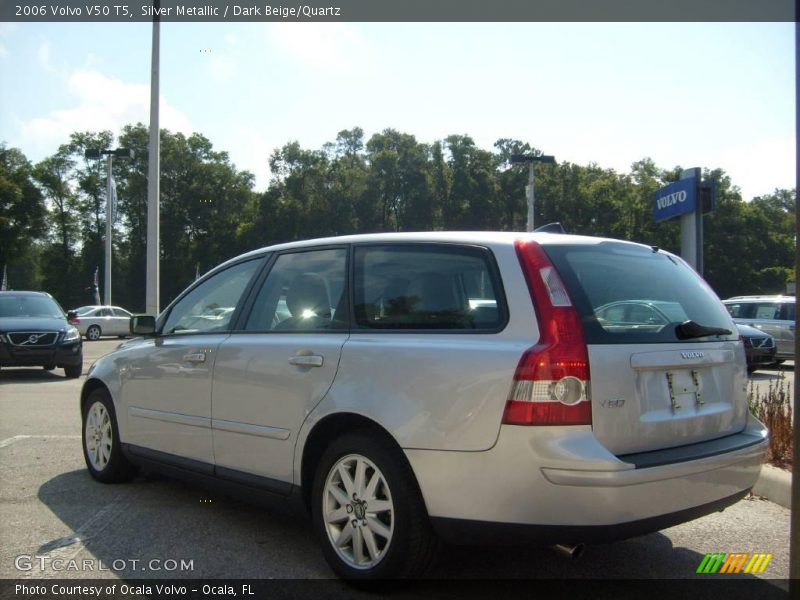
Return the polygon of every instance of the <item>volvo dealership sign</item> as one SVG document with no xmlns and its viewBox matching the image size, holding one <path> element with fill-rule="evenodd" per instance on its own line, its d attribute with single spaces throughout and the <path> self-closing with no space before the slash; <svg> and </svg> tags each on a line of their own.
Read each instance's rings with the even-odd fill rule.
<svg viewBox="0 0 800 600">
<path fill-rule="evenodd" d="M 681 215 L 690 213 L 694 211 L 697 203 L 696 182 L 696 177 L 690 177 L 670 184 L 662 188 L 655 193 L 654 204 L 654 220 L 658 222 L 672 218 Z"/>
</svg>

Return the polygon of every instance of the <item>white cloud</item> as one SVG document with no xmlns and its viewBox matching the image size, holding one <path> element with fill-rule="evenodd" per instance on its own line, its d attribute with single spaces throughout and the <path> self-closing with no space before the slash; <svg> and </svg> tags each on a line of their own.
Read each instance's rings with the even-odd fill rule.
<svg viewBox="0 0 800 600">
<path fill-rule="evenodd" d="M 231 139 L 237 142 L 228 145 L 230 158 L 238 170 L 247 170 L 255 175 L 255 190 L 262 191 L 267 189 L 270 179 L 269 157 L 275 148 L 280 146 L 284 142 L 269 141 L 262 131 L 258 131 L 250 127 L 237 129 Z"/>
<path fill-rule="evenodd" d="M 53 68 L 50 62 L 50 55 L 51 47 L 49 41 L 43 41 L 40 45 L 37 51 L 37 57 L 40 64 L 44 69 L 49 71 L 53 71 Z"/>
<path fill-rule="evenodd" d="M 226 57 L 215 57 L 211 59 L 210 66 L 211 76 L 213 81 L 218 84 L 224 84 L 234 79 L 237 74 L 237 69 L 234 61 Z"/>
<path fill-rule="evenodd" d="M 150 85 L 129 83 L 94 71 L 76 70 L 67 77 L 67 86 L 74 103 L 72 107 L 53 111 L 47 116 L 32 119 L 21 124 L 21 138 L 26 140 L 26 146 L 32 149 L 31 154 L 54 152 L 58 145 L 67 142 L 70 134 L 77 131 L 96 131 L 108 129 L 117 134 L 124 125 L 138 122 L 149 123 L 150 96 Z M 191 133 L 192 127 L 187 117 L 172 106 L 162 96 L 160 106 L 160 126 L 169 130 Z"/>
<path fill-rule="evenodd" d="M 330 23 L 312 22 L 308 23 L 283 23 L 266 25 L 272 45 L 280 52 L 298 61 L 328 70 L 345 71 L 353 70 L 357 66 L 363 69 L 364 61 L 369 59 L 368 45 L 358 29 L 353 24 L 340 22 Z"/>
</svg>

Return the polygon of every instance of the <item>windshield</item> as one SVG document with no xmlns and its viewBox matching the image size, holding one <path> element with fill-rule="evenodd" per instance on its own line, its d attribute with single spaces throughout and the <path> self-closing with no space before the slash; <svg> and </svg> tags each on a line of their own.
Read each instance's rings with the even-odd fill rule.
<svg viewBox="0 0 800 600">
<path fill-rule="evenodd" d="M 65 314 L 56 301 L 49 297 L 45 296 L 15 295 L 4 295 L 0 297 L 0 317 L 41 317 L 64 318 Z"/>
<path fill-rule="evenodd" d="M 736 330 L 727 311 L 713 292 L 697 274 L 683 262 L 664 252 L 636 245 L 616 242 L 604 242 L 596 245 L 546 246 L 546 251 L 561 275 L 582 318 L 588 343 L 626 343 L 697 342 L 725 339 L 737 339 Z M 702 333 L 707 328 L 717 328 L 713 335 L 686 335 L 677 325 L 691 320 L 703 329 L 692 329 Z M 720 329 L 731 333 L 720 333 Z"/>
</svg>

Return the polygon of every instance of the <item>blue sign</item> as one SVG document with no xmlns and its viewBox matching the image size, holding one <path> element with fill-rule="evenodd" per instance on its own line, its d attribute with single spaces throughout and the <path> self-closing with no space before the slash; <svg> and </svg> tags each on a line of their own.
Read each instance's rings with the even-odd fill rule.
<svg viewBox="0 0 800 600">
<path fill-rule="evenodd" d="M 694 211 L 696 207 L 696 179 L 692 177 L 672 183 L 662 188 L 655 193 L 654 202 L 654 220 L 658 222 L 684 214 L 690 213 Z"/>
</svg>

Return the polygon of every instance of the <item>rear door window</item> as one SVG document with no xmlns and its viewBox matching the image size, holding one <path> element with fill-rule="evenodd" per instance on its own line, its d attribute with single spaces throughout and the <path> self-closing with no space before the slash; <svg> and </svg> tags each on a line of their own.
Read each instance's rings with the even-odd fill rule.
<svg viewBox="0 0 800 600">
<path fill-rule="evenodd" d="M 356 324 L 359 328 L 370 329 L 472 331 L 496 331 L 503 327 L 507 319 L 505 303 L 493 259 L 487 249 L 461 246 L 413 244 L 408 245 L 356 246 L 354 256 L 354 304 Z"/>
<path fill-rule="evenodd" d="M 736 338 L 736 330 L 728 312 L 707 284 L 684 262 L 669 254 L 659 250 L 621 242 L 603 242 L 590 245 L 548 245 L 543 247 L 559 272 L 582 319 L 588 343 L 640 343 L 693 342 Z M 702 326 L 726 330 L 730 333 L 686 339 L 677 332 L 677 325 L 690 320 Z"/>
<path fill-rule="evenodd" d="M 756 305 L 755 314 L 753 318 L 767 320 L 775 320 L 779 318 L 779 312 L 780 306 L 778 303 L 770 302 L 761 302 Z"/>
</svg>

